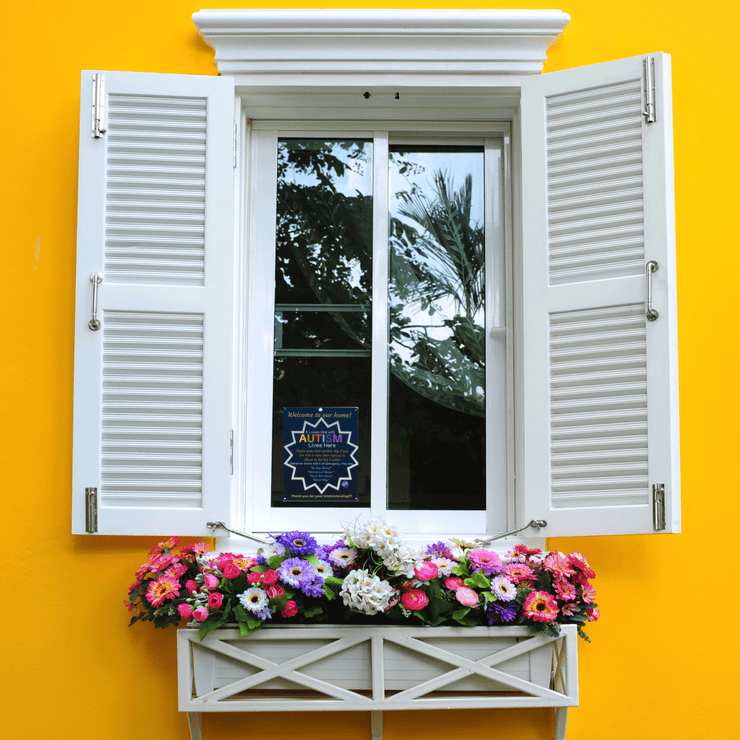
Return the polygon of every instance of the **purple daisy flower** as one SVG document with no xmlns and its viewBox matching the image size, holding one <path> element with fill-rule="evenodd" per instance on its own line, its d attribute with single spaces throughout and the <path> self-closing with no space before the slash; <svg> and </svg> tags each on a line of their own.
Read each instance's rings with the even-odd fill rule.
<svg viewBox="0 0 740 740">
<path fill-rule="evenodd" d="M 449 559 L 453 559 L 452 553 L 449 547 L 445 542 L 439 541 L 439 542 L 428 545 L 426 549 L 426 555 L 430 555 L 433 557 L 440 557 Z"/>
<path fill-rule="evenodd" d="M 319 597 L 324 596 L 324 582 L 322 578 L 317 576 L 317 578 L 311 582 L 303 585 L 301 589 L 306 596 Z"/>
<path fill-rule="evenodd" d="M 305 585 L 311 583 L 319 577 L 312 565 L 308 561 L 298 558 L 291 558 L 282 562 L 278 569 L 278 575 L 281 581 L 295 587 L 303 589 Z"/>
<path fill-rule="evenodd" d="M 307 532 L 293 531 L 274 536 L 276 535 L 270 535 L 273 539 L 287 550 L 292 552 L 297 555 L 308 555 L 315 554 L 319 547 L 315 538 Z"/>
<path fill-rule="evenodd" d="M 487 611 L 487 616 L 489 625 L 502 622 L 507 623 L 513 621 L 516 616 L 516 606 L 508 603 L 493 603 L 488 606 Z"/>
</svg>

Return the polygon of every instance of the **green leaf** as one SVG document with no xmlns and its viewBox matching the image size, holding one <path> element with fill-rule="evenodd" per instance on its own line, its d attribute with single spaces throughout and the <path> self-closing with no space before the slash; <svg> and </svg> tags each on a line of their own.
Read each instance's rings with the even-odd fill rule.
<svg viewBox="0 0 740 740">
<path fill-rule="evenodd" d="M 221 626 L 221 615 L 217 614 L 210 614 L 201 624 L 199 631 L 199 636 L 201 641 L 210 633 Z"/>
<path fill-rule="evenodd" d="M 308 619 L 319 615 L 323 613 L 324 609 L 323 605 L 315 605 L 308 608 L 304 611 L 304 617 Z"/>
<path fill-rule="evenodd" d="M 319 563 L 319 558 L 315 554 L 311 554 L 306 556 L 303 558 L 313 565 L 318 565 Z"/>
<path fill-rule="evenodd" d="M 250 618 L 247 621 L 247 625 L 250 631 L 254 631 L 262 626 L 262 621 L 258 619 Z"/>
<path fill-rule="evenodd" d="M 458 621 L 462 620 L 470 611 L 470 607 L 465 607 L 456 611 L 452 614 L 452 618 Z"/>
<path fill-rule="evenodd" d="M 344 579 L 333 576 L 328 576 L 324 581 L 326 585 L 340 589 L 344 583 Z"/>
<path fill-rule="evenodd" d="M 483 591 L 482 593 L 481 591 L 481 595 L 486 601 L 493 602 L 491 601 L 496 601 L 498 599 L 489 591 Z"/>
<path fill-rule="evenodd" d="M 466 586 L 473 588 L 490 589 L 491 583 L 489 579 L 480 573 L 476 573 L 467 578 L 466 578 L 464 582 Z"/>
<path fill-rule="evenodd" d="M 251 618 L 250 616 L 241 604 L 237 604 L 234 608 L 234 615 L 238 622 L 245 622 Z"/>
<path fill-rule="evenodd" d="M 269 558 L 268 563 L 271 569 L 277 570 L 283 561 L 283 557 L 281 556 L 275 555 Z"/>
<path fill-rule="evenodd" d="M 325 583 L 324 586 L 324 591 L 326 598 L 330 601 L 334 600 L 336 597 L 336 592 L 334 591 Z"/>
<path fill-rule="evenodd" d="M 240 635 L 244 637 L 245 636 L 249 635 L 250 633 L 249 627 L 244 622 L 240 622 L 238 623 Z"/>
</svg>

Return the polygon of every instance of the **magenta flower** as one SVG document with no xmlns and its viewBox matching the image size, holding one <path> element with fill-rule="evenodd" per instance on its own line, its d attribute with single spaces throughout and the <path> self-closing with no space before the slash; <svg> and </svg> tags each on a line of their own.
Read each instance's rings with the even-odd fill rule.
<svg viewBox="0 0 740 740">
<path fill-rule="evenodd" d="M 582 593 L 581 597 L 585 603 L 589 604 L 593 604 L 595 600 L 596 594 L 596 590 L 589 584 L 588 583 L 581 585 Z"/>
<path fill-rule="evenodd" d="M 212 609 L 218 609 L 221 607 L 223 600 L 223 596 L 220 592 L 216 592 L 209 595 L 207 602 L 208 606 Z"/>
<path fill-rule="evenodd" d="M 502 563 L 498 555 L 494 552 L 479 548 L 471 551 L 467 555 L 469 561 L 476 571 L 489 575 L 500 571 L 502 567 Z"/>
<path fill-rule="evenodd" d="M 177 606 L 179 614 L 182 619 L 191 619 L 193 614 L 192 607 L 186 603 L 182 603 Z"/>
<path fill-rule="evenodd" d="M 572 566 L 568 558 L 566 558 L 561 552 L 552 552 L 543 560 L 543 565 L 544 569 L 552 573 L 557 577 L 564 578 L 575 575 L 575 571 Z"/>
<path fill-rule="evenodd" d="M 265 592 L 269 598 L 273 599 L 277 598 L 285 593 L 285 589 L 279 583 L 274 585 L 270 585 L 265 588 Z"/>
<path fill-rule="evenodd" d="M 562 601 L 573 601 L 576 597 L 576 587 L 566 579 L 557 578 L 553 583 L 558 599 Z"/>
<path fill-rule="evenodd" d="M 421 589 L 411 589 L 401 595 L 401 604 L 407 609 L 417 611 L 426 607 L 429 601 L 428 597 Z"/>
<path fill-rule="evenodd" d="M 600 617 L 600 613 L 598 608 L 590 608 L 586 610 L 586 614 L 589 622 L 597 621 Z"/>
<path fill-rule="evenodd" d="M 278 572 L 272 569 L 270 569 L 261 574 L 261 582 L 268 586 L 276 584 L 278 580 Z"/>
<path fill-rule="evenodd" d="M 425 560 L 415 566 L 414 571 L 417 578 L 422 581 L 429 581 L 435 579 L 439 574 L 438 566 L 428 560 Z"/>
<path fill-rule="evenodd" d="M 552 622 L 556 619 L 558 612 L 558 608 L 557 603 L 554 597 L 548 593 L 543 591 L 532 591 L 525 600 L 523 606 L 523 613 L 530 619 L 536 622 Z"/>
<path fill-rule="evenodd" d="M 253 585 L 257 584 L 261 581 L 262 575 L 261 571 L 252 571 L 247 574 L 247 580 L 249 585 Z"/>
<path fill-rule="evenodd" d="M 463 585 L 456 590 L 455 595 L 456 600 L 464 606 L 470 607 L 474 607 L 478 605 L 479 597 L 477 593 L 473 589 Z"/>
<path fill-rule="evenodd" d="M 160 606 L 167 600 L 173 599 L 179 595 L 179 582 L 175 579 L 165 576 L 162 576 L 150 582 L 146 594 L 146 598 L 155 608 Z"/>
<path fill-rule="evenodd" d="M 224 577 L 229 580 L 232 580 L 238 577 L 241 573 L 241 569 L 232 561 L 225 563 L 224 568 L 220 568 Z"/>
<path fill-rule="evenodd" d="M 207 608 L 202 606 L 200 606 L 193 610 L 192 616 L 196 621 L 201 622 L 205 620 L 208 616 L 209 612 Z"/>
<path fill-rule="evenodd" d="M 457 591 L 459 588 L 464 586 L 464 582 L 462 578 L 456 577 L 449 577 L 445 579 L 444 584 L 445 587 L 453 591 Z"/>
<path fill-rule="evenodd" d="M 295 616 L 298 612 L 298 608 L 297 603 L 293 600 L 289 600 L 281 611 L 281 615 L 285 618 L 289 618 Z"/>
<path fill-rule="evenodd" d="M 596 576 L 595 572 L 590 568 L 586 559 L 582 554 L 574 552 L 568 555 L 568 559 L 570 563 L 583 573 L 586 578 L 595 578 Z"/>
<path fill-rule="evenodd" d="M 523 563 L 513 562 L 504 566 L 503 571 L 506 577 L 515 584 L 532 581 L 536 578 L 533 569 L 529 566 Z"/>
<path fill-rule="evenodd" d="M 217 588 L 219 583 L 219 579 L 215 576 L 208 573 L 204 575 L 204 587 L 210 590 Z"/>
<path fill-rule="evenodd" d="M 191 596 L 198 591 L 198 584 L 193 580 L 188 580 L 185 585 L 187 592 L 188 596 Z"/>
</svg>

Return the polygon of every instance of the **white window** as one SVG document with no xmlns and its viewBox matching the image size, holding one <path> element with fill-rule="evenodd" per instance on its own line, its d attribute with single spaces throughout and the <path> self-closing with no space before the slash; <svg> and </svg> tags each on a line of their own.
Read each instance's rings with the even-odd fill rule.
<svg viewBox="0 0 740 740">
<path fill-rule="evenodd" d="M 552 11 L 448 11 L 427 15 L 410 31 L 406 11 L 292 13 L 276 36 L 276 11 L 204 11 L 196 21 L 219 52 L 222 78 L 83 72 L 77 289 L 73 532 L 210 535 L 209 520 L 258 533 L 301 527 L 320 532 L 359 516 L 385 514 L 409 533 L 492 535 L 545 519 L 544 535 L 647 532 L 679 529 L 677 390 L 669 57 L 659 54 L 537 76 L 527 58 L 485 44 L 510 42 L 512 25 L 519 24 L 522 49 L 548 42 L 542 24 L 558 25 Z M 329 507 L 283 501 L 280 423 L 284 407 L 360 407 L 359 500 Z M 450 194 L 470 209 L 452 225 L 470 232 L 460 257 L 480 264 L 459 269 L 431 217 Z M 99 330 L 88 327 L 95 294 Z M 90 130 L 90 107 L 104 132 Z M 398 62 L 399 43 L 415 56 Z M 658 320 L 647 320 L 648 294 Z"/>
</svg>

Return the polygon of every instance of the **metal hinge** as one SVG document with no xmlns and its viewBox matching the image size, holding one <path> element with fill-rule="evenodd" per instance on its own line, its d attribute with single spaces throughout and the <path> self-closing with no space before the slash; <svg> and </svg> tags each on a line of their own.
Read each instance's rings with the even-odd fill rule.
<svg viewBox="0 0 740 740">
<path fill-rule="evenodd" d="M 645 107 L 643 113 L 646 123 L 652 123 L 656 122 L 656 110 L 655 97 L 656 93 L 655 86 L 655 66 L 653 57 L 646 57 L 643 61 L 644 73 Z"/>
<path fill-rule="evenodd" d="M 658 531 L 662 531 L 666 529 L 665 510 L 665 485 L 661 483 L 652 485 L 653 499 L 653 520 L 654 530 Z"/>
<path fill-rule="evenodd" d="M 94 73 L 92 79 L 92 89 L 91 132 L 92 138 L 101 138 L 106 131 L 105 122 L 105 114 L 104 110 L 105 96 L 104 86 L 105 82 L 105 76 L 100 73 Z"/>
<path fill-rule="evenodd" d="M 86 520 L 85 529 L 86 533 L 97 533 L 98 529 L 97 487 L 87 487 L 85 490 L 85 516 Z"/>
<path fill-rule="evenodd" d="M 233 128 L 233 168 L 237 168 L 237 152 L 238 130 L 237 125 L 238 124 L 234 123 Z"/>
<path fill-rule="evenodd" d="M 230 432 L 230 472 L 233 476 L 234 466 L 234 431 L 233 428 Z"/>
</svg>

